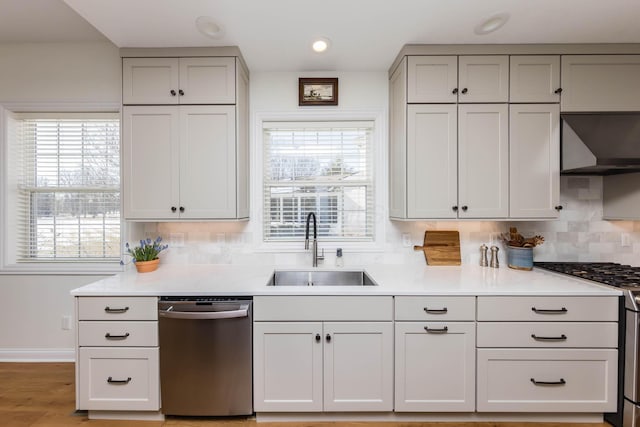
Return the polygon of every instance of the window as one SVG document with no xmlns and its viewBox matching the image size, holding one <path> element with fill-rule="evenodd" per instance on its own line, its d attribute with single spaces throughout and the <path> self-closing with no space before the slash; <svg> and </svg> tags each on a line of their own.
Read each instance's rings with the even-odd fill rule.
<svg viewBox="0 0 640 427">
<path fill-rule="evenodd" d="M 267 122 L 263 122 L 264 158 L 264 241 L 285 241 L 298 240 L 304 237 L 306 217 L 311 212 L 315 212 L 318 222 L 318 235 L 326 240 L 353 241 L 363 241 L 370 242 L 374 240 L 374 220 L 373 213 L 374 199 L 372 122 Z"/>
<path fill-rule="evenodd" d="M 93 113 L 89 114 L 71 113 L 16 113 L 10 116 L 7 137 L 10 157 L 7 192 L 10 203 L 4 210 L 9 212 L 10 219 L 7 229 L 12 238 L 11 261 L 17 263 L 40 262 L 89 262 L 118 261 L 120 257 L 120 210 L 119 119 L 117 113 Z"/>
</svg>

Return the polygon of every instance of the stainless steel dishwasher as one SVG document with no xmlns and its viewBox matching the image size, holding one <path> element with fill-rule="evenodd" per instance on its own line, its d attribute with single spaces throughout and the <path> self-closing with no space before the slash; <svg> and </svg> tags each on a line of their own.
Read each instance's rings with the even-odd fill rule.
<svg viewBox="0 0 640 427">
<path fill-rule="evenodd" d="M 161 297 L 159 303 L 160 372 L 162 412 L 166 415 L 201 416 L 225 416 L 248 415 L 253 413 L 252 396 L 252 298 Z"/>
</svg>

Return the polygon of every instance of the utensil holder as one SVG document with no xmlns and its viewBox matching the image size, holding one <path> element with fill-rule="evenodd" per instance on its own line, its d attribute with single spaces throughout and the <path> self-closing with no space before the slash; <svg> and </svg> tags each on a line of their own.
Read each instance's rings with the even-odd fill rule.
<svg viewBox="0 0 640 427">
<path fill-rule="evenodd" d="M 515 247 L 511 246 L 507 246 L 507 263 L 509 268 L 521 270 L 532 270 L 533 266 L 533 248 Z"/>
</svg>

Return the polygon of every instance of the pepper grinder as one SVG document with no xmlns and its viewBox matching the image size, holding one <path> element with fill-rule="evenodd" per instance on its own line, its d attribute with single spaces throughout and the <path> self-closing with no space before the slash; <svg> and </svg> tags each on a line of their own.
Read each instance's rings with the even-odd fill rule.
<svg viewBox="0 0 640 427">
<path fill-rule="evenodd" d="M 499 268 L 498 254 L 499 248 L 496 246 L 491 246 L 490 251 L 491 249 L 491 252 L 490 267 L 497 268 Z"/>
<path fill-rule="evenodd" d="M 485 267 L 489 266 L 488 265 L 487 254 L 488 247 L 484 244 L 482 244 L 480 248 L 480 266 Z"/>
</svg>

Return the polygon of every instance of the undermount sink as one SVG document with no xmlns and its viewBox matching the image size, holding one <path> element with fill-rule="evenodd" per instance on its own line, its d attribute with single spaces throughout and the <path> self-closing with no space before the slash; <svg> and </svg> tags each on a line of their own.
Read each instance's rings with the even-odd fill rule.
<svg viewBox="0 0 640 427">
<path fill-rule="evenodd" d="M 276 270 L 267 284 L 267 286 L 378 286 L 366 272 L 360 270 L 356 271 L 330 271 L 326 270 L 308 271 L 296 270 L 294 271 Z"/>
</svg>

